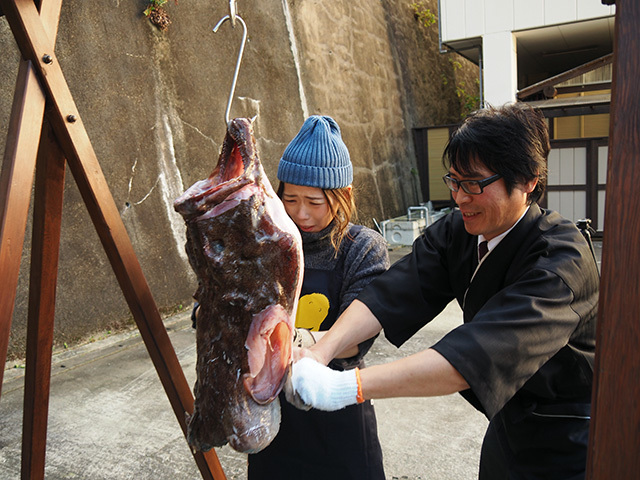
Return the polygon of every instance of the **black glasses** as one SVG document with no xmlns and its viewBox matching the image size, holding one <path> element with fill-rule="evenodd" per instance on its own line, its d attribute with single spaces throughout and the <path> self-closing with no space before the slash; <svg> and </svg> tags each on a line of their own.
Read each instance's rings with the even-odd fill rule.
<svg viewBox="0 0 640 480">
<path fill-rule="evenodd" d="M 483 188 L 501 178 L 500 173 L 481 180 L 467 180 L 459 181 L 448 174 L 443 177 L 444 182 L 452 192 L 457 192 L 461 187 L 466 194 L 477 195 L 483 193 Z"/>
</svg>

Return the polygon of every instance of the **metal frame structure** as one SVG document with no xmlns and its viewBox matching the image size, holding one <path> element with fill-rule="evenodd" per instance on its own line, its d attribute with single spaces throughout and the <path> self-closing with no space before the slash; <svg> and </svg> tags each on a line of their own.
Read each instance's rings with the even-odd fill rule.
<svg viewBox="0 0 640 480">
<path fill-rule="evenodd" d="M 35 178 L 35 188 L 28 317 L 21 475 L 23 479 L 44 479 L 55 300 L 65 169 L 68 163 L 91 218 L 183 433 L 187 432 L 186 415 L 193 412 L 193 397 L 106 181 L 54 51 L 62 0 L 0 0 L 0 15 L 5 15 L 22 55 L 12 109 L 4 160 L 0 177 L 0 276 L 4 284 L 0 292 L 0 364 L 5 364 L 32 187 Z M 192 452 L 203 479 L 221 480 L 226 478 L 214 449 L 207 452 Z"/>
</svg>

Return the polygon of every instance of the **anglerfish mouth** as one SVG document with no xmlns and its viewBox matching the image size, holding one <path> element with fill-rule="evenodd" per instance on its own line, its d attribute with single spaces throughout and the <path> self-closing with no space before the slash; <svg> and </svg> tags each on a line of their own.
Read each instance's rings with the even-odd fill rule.
<svg viewBox="0 0 640 480">
<path fill-rule="evenodd" d="M 270 403 L 277 397 L 283 387 L 291 360 L 292 348 L 291 342 L 292 334 L 289 315 L 281 305 L 276 304 L 268 306 L 260 312 L 254 315 L 245 344 L 247 351 L 250 373 L 244 375 L 244 386 L 256 403 L 263 405 Z"/>
<path fill-rule="evenodd" d="M 244 119 L 235 119 L 229 123 L 233 128 L 228 131 L 216 166 L 208 178 L 198 181 L 174 201 L 174 209 L 188 221 L 200 216 L 209 211 L 215 206 L 220 204 L 229 199 L 238 191 L 249 185 L 256 183 L 256 178 L 259 173 L 259 165 L 256 155 L 256 151 L 253 145 L 250 120 Z M 251 195 L 245 194 L 240 197 L 245 198 Z M 227 206 L 222 210 L 228 210 Z"/>
</svg>

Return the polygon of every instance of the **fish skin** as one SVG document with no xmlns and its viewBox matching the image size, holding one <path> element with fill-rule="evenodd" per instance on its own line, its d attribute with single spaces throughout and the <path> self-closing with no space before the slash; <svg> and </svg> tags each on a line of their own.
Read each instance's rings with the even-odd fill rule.
<svg viewBox="0 0 640 480">
<path fill-rule="evenodd" d="M 192 448 L 203 451 L 229 443 L 235 450 L 246 453 L 257 453 L 268 445 L 279 431 L 280 411 L 278 395 L 290 370 L 292 338 L 303 273 L 302 243 L 298 229 L 289 217 L 266 177 L 257 152 L 250 119 L 238 118 L 230 121 L 217 166 L 209 177 L 196 183 L 175 200 L 174 207 L 184 218 L 187 226 L 186 250 L 190 263 L 198 278 L 199 285 L 194 297 L 200 304 L 196 329 L 197 356 L 194 412 L 188 420 L 187 441 Z"/>
</svg>

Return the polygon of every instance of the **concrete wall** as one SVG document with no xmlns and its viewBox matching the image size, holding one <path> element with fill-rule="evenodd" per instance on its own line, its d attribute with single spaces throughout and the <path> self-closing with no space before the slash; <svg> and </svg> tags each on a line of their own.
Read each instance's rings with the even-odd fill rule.
<svg viewBox="0 0 640 480">
<path fill-rule="evenodd" d="M 215 35 L 211 29 L 228 11 L 228 2 L 192 1 L 166 4 L 172 23 L 166 32 L 158 31 L 141 13 L 146 4 L 145 0 L 96 2 L 64 0 L 56 53 L 159 309 L 165 312 L 190 307 L 196 282 L 184 253 L 184 222 L 172 209 L 173 199 L 194 182 L 208 175 L 215 165 L 225 130 L 224 115 L 242 30 L 226 21 Z M 419 201 L 411 127 L 459 121 L 462 112 L 455 85 L 463 80 L 470 89 L 478 70 L 458 57 L 438 54 L 437 27 L 421 28 L 406 2 L 395 0 L 279 1 L 239 0 L 238 12 L 248 25 L 248 39 L 230 117 L 258 115 L 256 133 L 261 158 L 273 183 L 279 157 L 308 114 L 331 114 L 341 126 L 355 166 L 355 179 L 361 223 L 372 226 L 372 217 L 380 220 L 398 215 Z M 55 325 L 56 346 L 69 345 L 132 324 L 130 314 L 69 170 L 66 180 Z M 20 55 L 5 17 L 0 17 L 0 151 L 4 146 Z M 30 222 L 25 242 L 10 341 L 10 357 L 20 357 L 24 351 L 28 291 Z M 434 12 L 438 2 L 428 1 Z"/>
</svg>

